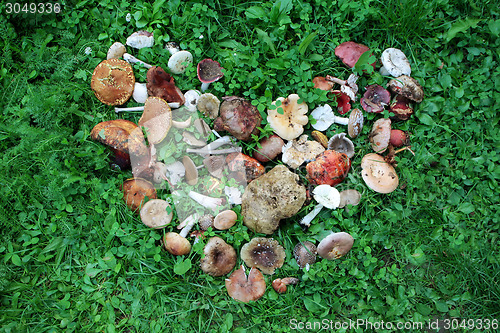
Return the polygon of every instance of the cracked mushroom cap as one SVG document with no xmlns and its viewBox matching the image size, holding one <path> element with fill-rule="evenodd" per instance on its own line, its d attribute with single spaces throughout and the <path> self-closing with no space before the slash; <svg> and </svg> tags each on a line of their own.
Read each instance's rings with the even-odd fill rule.
<svg viewBox="0 0 500 333">
<path fill-rule="evenodd" d="M 146 127 L 148 141 L 152 144 L 158 144 L 166 137 L 172 125 L 172 115 L 170 107 L 165 100 L 157 97 L 147 97 L 145 104 L 143 113 L 137 125 Z"/>
<path fill-rule="evenodd" d="M 228 274 L 236 265 L 237 257 L 235 249 L 221 238 L 216 236 L 209 239 L 203 250 L 205 256 L 201 260 L 201 269 L 206 273 L 212 276 L 220 276 Z"/>
<path fill-rule="evenodd" d="M 315 141 L 309 141 L 307 135 L 305 134 L 298 139 L 289 141 L 282 149 L 282 161 L 286 164 L 293 169 L 296 169 L 305 162 L 313 161 L 317 156 L 325 151 L 325 148 L 319 142 Z"/>
<path fill-rule="evenodd" d="M 247 266 L 259 268 L 262 272 L 262 273 L 271 275 L 274 274 L 275 269 L 282 267 L 285 257 L 285 252 L 283 247 L 275 240 L 272 238 L 258 237 L 252 239 L 250 242 L 245 244 L 241 249 L 240 256 Z"/>
<path fill-rule="evenodd" d="M 409 99 L 419 103 L 423 100 L 424 94 L 422 87 L 417 80 L 413 78 L 406 75 L 403 75 L 389 81 L 388 86 L 394 93 L 401 95 Z"/>
<path fill-rule="evenodd" d="M 384 50 L 382 54 L 380 59 L 383 66 L 380 70 L 381 75 L 389 75 L 393 77 L 398 77 L 402 75 L 411 75 L 411 67 L 408 59 L 404 53 L 400 49 L 394 48 L 389 48 Z"/>
<path fill-rule="evenodd" d="M 252 267 L 247 277 L 243 264 L 240 269 L 234 271 L 229 278 L 225 280 L 225 283 L 229 296 L 236 300 L 247 303 L 251 301 L 255 301 L 261 298 L 264 294 L 266 287 L 266 283 L 262 274 L 256 267 Z"/>
<path fill-rule="evenodd" d="M 120 59 L 109 59 L 101 62 L 94 70 L 91 81 L 91 88 L 94 92 L 95 96 L 103 103 L 109 105 L 120 105 L 125 103 L 132 95 L 135 85 L 135 77 L 131 65 L 125 61 Z"/>
<path fill-rule="evenodd" d="M 158 199 L 152 199 L 143 205 L 140 212 L 141 221 L 147 226 L 151 228 L 158 229 L 165 228 L 172 221 L 173 215 L 173 211 L 168 202 L 164 200 Z"/>
<path fill-rule="evenodd" d="M 343 256 L 349 252 L 352 247 L 354 242 L 354 238 L 349 234 L 345 232 L 338 232 L 329 235 L 322 240 L 319 244 L 317 248 L 317 252 L 319 256 L 326 259 L 331 260 L 337 259 Z"/>
<path fill-rule="evenodd" d="M 303 126 L 308 123 L 308 116 L 306 115 L 308 111 L 308 107 L 306 103 L 297 103 L 300 98 L 297 94 L 291 94 L 286 98 L 280 97 L 271 104 L 277 108 L 275 109 L 269 109 L 267 120 L 274 132 L 282 138 L 286 140 L 292 140 L 300 136 L 303 132 Z"/>
<path fill-rule="evenodd" d="M 387 118 L 381 118 L 375 121 L 373 125 L 372 130 L 369 135 L 369 139 L 373 150 L 378 153 L 384 152 L 387 148 L 389 144 L 390 140 L 391 132 L 391 120 Z"/>
<path fill-rule="evenodd" d="M 297 244 L 294 248 L 293 253 L 299 267 L 302 268 L 306 267 L 308 265 L 313 265 L 316 261 L 317 248 L 311 241 L 305 241 Z"/>
<path fill-rule="evenodd" d="M 399 180 L 394 167 L 385 161 L 384 157 L 375 153 L 371 153 L 364 156 L 361 162 L 362 173 L 362 177 L 368 187 L 378 193 L 391 193 L 396 189 L 399 183 Z"/>
</svg>

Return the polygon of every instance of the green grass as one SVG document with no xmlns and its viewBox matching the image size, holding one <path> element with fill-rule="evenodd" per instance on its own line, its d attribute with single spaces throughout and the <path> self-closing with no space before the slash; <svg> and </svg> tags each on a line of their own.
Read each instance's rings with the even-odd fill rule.
<svg viewBox="0 0 500 333">
<path fill-rule="evenodd" d="M 439 0 L 435 1 L 295 1 L 267 2 L 221 1 L 192 2 L 164 1 L 160 7 L 142 1 L 62 1 L 64 15 L 6 14 L 3 8 L 0 17 L 0 80 L 3 88 L 0 94 L 0 197 L 0 224 L 3 241 L 0 245 L 0 332 L 149 332 L 292 331 L 291 320 L 317 322 L 327 319 L 339 322 L 361 319 L 390 322 L 485 318 L 500 320 L 499 251 L 499 180 L 500 22 L 496 1 Z M 363 193 L 363 203 L 349 210 L 323 211 L 306 233 L 295 222 L 313 207 L 305 205 L 296 217 L 288 219 L 273 236 L 287 249 L 286 264 L 271 277 L 267 276 L 268 289 L 261 300 L 246 305 L 228 297 L 223 278 L 209 277 L 198 266 L 202 243 L 187 257 L 193 266 L 184 275 L 175 274 L 186 258 L 174 258 L 160 247 L 162 232 L 150 230 L 124 205 L 119 187 L 131 173 L 110 169 L 107 148 L 89 139 L 90 129 L 99 122 L 116 118 L 112 109 L 98 102 L 90 88 L 90 75 L 113 41 L 124 41 L 130 33 L 144 28 L 155 32 L 155 48 L 133 52 L 148 62 L 165 66 L 167 54 L 162 45 L 172 39 L 193 53 L 196 62 L 206 57 L 218 60 L 226 70 L 224 78 L 209 88 L 217 96 L 236 95 L 252 99 L 262 113 L 275 98 L 297 92 L 311 108 L 324 103 L 325 96 L 314 91 L 309 82 L 317 75 L 347 76 L 349 72 L 333 54 L 335 46 L 350 39 L 370 46 L 377 56 L 387 47 L 401 48 L 412 62 L 412 75 L 423 84 L 426 96 L 410 120 L 394 126 L 412 132 L 412 148 L 417 156 L 404 153 L 397 157 L 399 178 L 403 186 L 387 196 L 370 191 L 359 176 L 361 156 L 370 151 L 367 135 L 376 115 L 368 115 L 362 135 L 355 140 L 356 152 L 351 172 L 338 189 L 356 188 Z M 299 270 L 290 252 L 298 241 L 319 241 L 326 230 L 350 232 L 356 241 L 349 255 L 337 261 L 320 260 L 308 271 Z M 255 235 L 240 223 L 227 232 L 213 232 L 239 248 Z M 302 281 L 280 296 L 270 287 L 272 278 L 297 275 Z M 193 66 L 175 80 L 181 90 L 200 88 Z M 379 75 L 363 76 L 359 86 L 385 81 Z M 138 81 L 144 82 L 146 70 L 135 68 Z M 344 130 L 333 125 L 326 135 Z M 244 148 L 249 153 L 257 143 L 249 142 Z M 128 12 L 134 17 L 129 24 L 124 19 Z M 124 116 L 136 122 L 140 114 Z"/>
</svg>

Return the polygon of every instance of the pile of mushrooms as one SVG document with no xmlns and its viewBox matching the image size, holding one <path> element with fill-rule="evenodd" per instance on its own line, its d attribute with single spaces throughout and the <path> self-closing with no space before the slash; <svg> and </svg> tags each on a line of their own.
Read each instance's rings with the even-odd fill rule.
<svg viewBox="0 0 500 333">
<path fill-rule="evenodd" d="M 363 195 L 355 189 L 340 190 L 335 187 L 347 180 L 353 160 L 361 161 L 361 177 L 369 188 L 379 193 L 389 193 L 397 189 L 399 183 L 394 155 L 409 148 L 409 132 L 390 127 L 410 118 L 413 112 L 412 103 L 421 103 L 424 91 L 412 76 L 410 63 L 401 50 L 390 48 L 382 52 L 380 74 L 392 77 L 385 87 L 375 84 L 358 88 L 358 74 L 350 74 L 345 80 L 329 75 L 313 78 L 314 88 L 328 91 L 329 104 L 321 105 L 309 113 L 309 106 L 296 94 L 277 98 L 268 109 L 266 121 L 274 133 L 257 141 L 264 123 L 261 113 L 249 100 L 236 96 L 217 96 L 209 92 L 210 84 L 224 78 L 224 69 L 217 60 L 203 59 L 196 65 L 201 87 L 183 92 L 174 83 L 194 60 L 191 53 L 170 42 L 165 47 L 171 55 L 166 69 L 146 63 L 127 52 L 127 47 L 116 41 L 109 49 L 107 56 L 94 70 L 90 86 L 98 99 L 105 104 L 115 106 L 116 114 L 129 111 L 142 113 L 137 124 L 120 118 L 96 124 L 91 133 L 91 138 L 110 147 L 115 155 L 115 163 L 123 169 L 131 167 L 134 178 L 126 180 L 122 187 L 124 201 L 131 210 L 137 213 L 144 226 L 163 231 L 162 245 L 171 255 L 188 255 L 192 250 L 192 243 L 203 242 L 203 254 L 199 260 L 202 272 L 215 277 L 229 276 L 224 281 L 229 296 L 241 302 L 255 301 L 264 295 L 268 282 L 278 294 L 286 292 L 288 287 L 300 284 L 300 279 L 292 276 L 278 277 L 271 282 L 266 276 L 278 275 L 290 250 L 298 268 L 307 272 L 319 257 L 329 260 L 336 260 L 347 255 L 354 243 L 354 237 L 345 231 L 333 230 L 316 245 L 306 233 L 311 225 L 331 216 L 336 209 L 350 209 L 360 203 Z M 248 228 L 250 232 L 271 235 L 288 219 L 300 212 L 306 213 L 299 223 L 305 235 L 291 250 L 272 237 L 254 237 L 239 249 L 240 260 L 250 269 L 241 264 L 237 270 L 238 256 L 236 249 L 225 241 L 225 234 L 237 228 Z M 391 118 L 376 118 L 368 135 L 373 152 L 361 157 L 356 154 L 365 121 L 363 112 L 380 113 L 386 110 L 391 113 Z M 366 45 L 346 41 L 335 48 L 335 53 L 348 68 L 353 68 L 361 55 L 370 50 Z M 154 46 L 153 33 L 139 30 L 125 40 L 128 47 L 137 49 Z M 165 155 L 164 146 L 173 138 L 179 142 L 175 152 L 183 156 L 174 162 Z M 148 67 L 146 83 L 135 82 L 134 66 Z M 143 107 L 120 108 L 131 98 Z M 365 90 L 359 101 L 360 108 L 352 108 L 350 104 L 357 103 L 360 88 Z M 177 208 L 187 203 L 193 208 L 186 212 Z M 214 231 L 217 235 L 205 240 L 206 230 Z M 305 173 L 302 178 L 292 171 L 300 172 L 305 164 Z M 188 114 L 189 119 L 179 120 L 175 117 Z M 242 148 L 242 141 L 255 149 Z M 234 209 L 234 205 L 241 205 L 241 214 Z M 213 131 L 204 119 L 213 124 Z M 169 188 L 170 196 L 162 190 Z M 280 154 L 282 164 L 276 162 Z M 310 126 L 314 131 L 307 135 Z"/>
</svg>

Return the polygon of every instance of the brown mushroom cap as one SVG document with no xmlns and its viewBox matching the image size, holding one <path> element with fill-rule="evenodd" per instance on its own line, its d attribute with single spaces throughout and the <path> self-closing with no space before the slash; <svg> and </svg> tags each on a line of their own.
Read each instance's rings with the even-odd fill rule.
<svg viewBox="0 0 500 333">
<path fill-rule="evenodd" d="M 230 210 L 226 210 L 221 212 L 215 217 L 214 222 L 214 227 L 219 230 L 226 230 L 230 228 L 235 224 L 237 219 L 237 215 L 234 211 Z"/>
<path fill-rule="evenodd" d="M 245 269 L 242 265 L 241 268 L 233 272 L 229 278 L 224 281 L 229 295 L 234 299 L 246 303 L 260 299 L 264 294 L 266 287 L 266 283 L 262 274 L 257 268 L 253 267 L 250 270 L 248 277 L 245 273 Z"/>
<path fill-rule="evenodd" d="M 197 73 L 199 80 L 203 83 L 211 83 L 216 81 L 223 77 L 222 67 L 217 61 L 210 59 L 204 59 L 198 63 L 197 68 Z"/>
<path fill-rule="evenodd" d="M 118 59 L 122 57 L 125 52 L 126 54 L 126 48 L 123 44 L 119 42 L 116 42 L 112 44 L 108 50 L 107 55 L 107 60 L 112 59 Z"/>
<path fill-rule="evenodd" d="M 361 162 L 362 173 L 362 177 L 368 187 L 378 193 L 391 193 L 398 187 L 399 179 L 393 166 L 386 162 L 383 156 L 373 153 L 371 153 L 364 156 Z"/>
<path fill-rule="evenodd" d="M 211 237 L 208 241 L 203 250 L 205 256 L 201 260 L 201 269 L 206 273 L 212 276 L 220 276 L 228 274 L 236 265 L 237 255 L 233 247 L 225 242 L 221 237 Z"/>
<path fill-rule="evenodd" d="M 259 268 L 262 272 L 262 273 L 271 275 L 274 274 L 275 269 L 282 267 L 285 257 L 285 252 L 283 247 L 275 240 L 272 238 L 258 237 L 252 239 L 250 242 L 245 244 L 241 249 L 240 256 L 247 266 Z"/>
<path fill-rule="evenodd" d="M 371 143 L 371 146 L 374 151 L 378 153 L 384 152 L 387 148 L 389 144 L 390 140 L 391 130 L 391 120 L 387 118 L 381 118 L 375 121 L 373 125 L 372 130 L 369 135 L 369 139 Z"/>
<path fill-rule="evenodd" d="M 109 105 L 120 105 L 125 103 L 132 95 L 135 85 L 135 78 L 131 65 L 125 61 L 120 59 L 109 59 L 101 62 L 94 70 L 91 81 L 91 88 L 94 92 L 95 96 L 103 103 Z"/>
<path fill-rule="evenodd" d="M 297 244 L 294 248 L 293 253 L 299 267 L 302 268 L 306 267 L 307 265 L 311 265 L 316 262 L 316 258 L 317 248 L 311 241 L 306 241 Z"/>
<path fill-rule="evenodd" d="M 146 145 L 142 132 L 134 122 L 122 119 L 116 119 L 98 123 L 92 130 L 90 134 L 91 138 L 121 152 L 138 156 L 149 155 L 149 151 Z"/>
<path fill-rule="evenodd" d="M 147 75 L 147 91 L 150 96 L 154 96 L 159 97 L 163 99 L 167 102 L 180 103 L 181 105 L 185 103 L 185 98 L 182 92 L 175 84 L 174 78 L 169 74 L 164 71 L 161 67 L 157 66 L 153 66 L 148 70 Z"/>
<path fill-rule="evenodd" d="M 335 83 L 328 80 L 324 77 L 319 76 L 314 78 L 313 78 L 312 82 L 313 82 L 315 88 L 322 90 L 328 91 L 332 89 Z"/>
<path fill-rule="evenodd" d="M 362 112 L 358 109 L 357 108 L 352 110 L 349 118 L 348 127 L 348 133 L 351 138 L 355 138 L 360 134 L 363 127 L 364 118 Z"/>
<path fill-rule="evenodd" d="M 343 256 L 349 252 L 353 245 L 354 239 L 351 235 L 345 232 L 338 232 L 330 235 L 324 238 L 319 244 L 317 248 L 317 252 L 319 256 L 326 259 L 331 260 L 337 259 Z"/>
<path fill-rule="evenodd" d="M 157 197 L 156 191 L 153 184 L 143 179 L 139 178 L 133 178 L 125 181 L 122 186 L 123 192 L 123 198 L 128 206 L 131 210 L 135 211 L 139 209 L 143 203 L 144 199 L 147 197 L 151 199 L 156 199 Z"/>
<path fill-rule="evenodd" d="M 358 191 L 353 189 L 349 189 L 340 192 L 340 203 L 338 207 L 338 208 L 342 208 L 348 205 L 352 205 L 354 206 L 358 205 L 361 199 L 361 193 Z"/>
<path fill-rule="evenodd" d="M 165 228 L 171 222 L 173 215 L 173 211 L 167 201 L 159 199 L 151 199 L 145 204 L 143 206 L 140 211 L 140 216 L 143 223 L 147 226 L 151 228 L 158 229 Z"/>
<path fill-rule="evenodd" d="M 183 255 L 188 254 L 191 250 L 191 245 L 188 240 L 177 233 L 173 232 L 169 232 L 164 235 L 163 240 L 163 244 L 166 250 L 170 253 L 174 255 Z"/>
<path fill-rule="evenodd" d="M 171 110 L 166 101 L 158 97 L 148 97 L 145 103 L 143 113 L 138 122 L 139 126 L 143 126 L 146 128 L 148 135 L 148 141 L 152 144 L 158 144 L 167 136 L 172 124 L 172 117 Z"/>
<path fill-rule="evenodd" d="M 182 160 L 182 162 L 185 168 L 185 176 L 186 182 L 190 185 L 196 185 L 198 181 L 198 171 L 195 164 L 189 156 L 184 156 Z"/>
</svg>

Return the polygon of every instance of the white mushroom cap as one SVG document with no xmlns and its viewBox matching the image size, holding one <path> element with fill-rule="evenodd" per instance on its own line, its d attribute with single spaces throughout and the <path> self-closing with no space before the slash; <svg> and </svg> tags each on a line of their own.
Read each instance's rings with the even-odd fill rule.
<svg viewBox="0 0 500 333">
<path fill-rule="evenodd" d="M 153 33 L 151 33 L 147 31 L 137 31 L 130 35 L 127 39 L 126 44 L 134 48 L 140 49 L 143 48 L 148 47 L 152 47 L 154 44 L 154 40 Z"/>
<path fill-rule="evenodd" d="M 329 235 L 322 240 L 319 244 L 317 248 L 317 252 L 319 256 L 326 259 L 331 260 L 337 259 L 343 256 L 349 252 L 352 247 L 354 242 L 354 238 L 349 234 L 345 232 L 338 232 Z"/>
<path fill-rule="evenodd" d="M 141 221 L 147 226 L 151 228 L 158 229 L 165 228 L 171 221 L 173 216 L 173 212 L 170 206 L 167 201 L 159 199 L 152 199 L 143 205 L 140 212 Z"/>
<path fill-rule="evenodd" d="M 311 112 L 311 116 L 316 120 L 316 123 L 311 125 L 314 129 L 320 131 L 324 131 L 328 129 L 334 122 L 334 113 L 331 107 L 327 104 L 320 106 L 316 108 Z"/>
<path fill-rule="evenodd" d="M 135 102 L 142 104 L 145 103 L 148 97 L 147 86 L 146 88 L 146 83 L 140 83 L 136 82 L 134 88 L 134 90 L 132 96 Z"/>
<path fill-rule="evenodd" d="M 193 62 L 193 58 L 192 54 L 188 51 L 180 51 L 171 55 L 168 62 L 168 66 L 170 70 L 173 74 L 179 74 L 184 73 L 188 65 Z"/>
<path fill-rule="evenodd" d="M 174 163 L 167 165 L 166 172 L 166 176 L 169 180 L 172 185 L 175 185 L 184 178 L 185 172 L 186 170 L 182 162 L 178 161 L 174 162 Z"/>
<path fill-rule="evenodd" d="M 296 94 L 291 94 L 286 98 L 280 97 L 272 103 L 273 107 L 280 103 L 282 104 L 274 109 L 269 109 L 268 112 L 267 120 L 274 132 L 282 138 L 286 140 L 292 140 L 300 136 L 303 132 L 303 126 L 308 123 L 308 115 L 307 117 L 308 108 L 307 104 L 303 102 L 299 104 L 298 101 L 301 98 Z"/>
<path fill-rule="evenodd" d="M 314 199 L 320 204 L 329 209 L 335 209 L 339 206 L 340 202 L 340 196 L 339 191 L 335 188 L 326 184 L 322 184 L 324 185 L 319 185 L 315 187 L 313 191 Z"/>
<path fill-rule="evenodd" d="M 185 104 L 184 105 L 187 109 L 188 111 L 192 112 L 196 112 L 197 110 L 197 104 L 201 94 L 198 90 L 189 90 L 184 93 L 185 100 Z"/>
<path fill-rule="evenodd" d="M 210 93 L 203 93 L 199 98 L 197 103 L 197 107 L 200 112 L 212 119 L 218 118 L 217 117 L 219 113 L 220 104 L 220 100 L 214 95 Z"/>
<path fill-rule="evenodd" d="M 410 64 L 405 54 L 401 50 L 394 48 L 389 48 L 384 50 L 381 56 L 381 62 L 383 66 L 380 70 L 381 75 L 389 75 L 393 77 L 398 77 L 402 75 L 411 75 L 411 69 Z"/>
<path fill-rule="evenodd" d="M 364 156 L 361 162 L 362 173 L 362 177 L 368 187 L 378 193 L 391 193 L 396 189 L 399 183 L 399 179 L 393 166 L 386 162 L 382 156 L 374 153 L 371 153 Z"/>
</svg>

